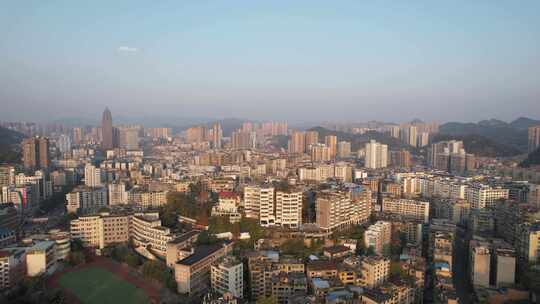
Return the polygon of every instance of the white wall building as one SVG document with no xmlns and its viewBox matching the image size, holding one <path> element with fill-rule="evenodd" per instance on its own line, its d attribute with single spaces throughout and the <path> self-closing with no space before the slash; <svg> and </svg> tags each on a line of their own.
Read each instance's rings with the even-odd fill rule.
<svg viewBox="0 0 540 304">
<path fill-rule="evenodd" d="M 374 140 L 369 141 L 371 142 L 365 144 L 365 167 L 368 168 L 374 169 L 387 167 L 388 157 L 388 146 L 377 142 Z"/>
<path fill-rule="evenodd" d="M 236 298 L 243 298 L 243 289 L 244 285 L 243 276 L 243 264 L 239 261 L 229 255 L 211 266 L 211 287 L 216 293 L 223 294 L 227 292 L 231 293 Z"/>
</svg>

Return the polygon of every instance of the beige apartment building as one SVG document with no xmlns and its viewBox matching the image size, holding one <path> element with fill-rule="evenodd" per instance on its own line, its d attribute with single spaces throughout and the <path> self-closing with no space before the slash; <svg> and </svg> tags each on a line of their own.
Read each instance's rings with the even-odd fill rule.
<svg viewBox="0 0 540 304">
<path fill-rule="evenodd" d="M 383 199 L 382 210 L 384 212 L 418 220 L 428 223 L 429 219 L 429 215 L 430 203 L 428 202 L 406 199 Z"/>
<path fill-rule="evenodd" d="M 509 190 L 501 187 L 493 187 L 486 185 L 481 184 L 477 184 L 471 186 L 467 188 L 466 193 L 466 199 L 471 205 L 471 209 L 480 209 L 493 207 L 495 206 L 495 202 L 499 200 L 508 199 L 509 195 Z"/>
<path fill-rule="evenodd" d="M 319 226 L 321 228 L 328 231 L 333 231 L 342 229 L 352 225 L 362 223 L 367 221 L 371 213 L 371 200 L 358 200 L 352 201 L 347 193 L 331 192 L 329 193 L 322 193 L 317 196 L 316 205 L 316 222 Z"/>
<path fill-rule="evenodd" d="M 390 246 L 392 229 L 392 224 L 389 222 L 381 221 L 377 221 L 376 223 L 370 226 L 364 233 L 364 242 L 366 248 L 373 248 L 375 254 L 382 255 L 384 250 L 387 246 Z"/>
<path fill-rule="evenodd" d="M 373 256 L 362 259 L 361 264 L 361 272 L 362 276 L 359 280 L 360 285 L 365 287 L 372 288 L 376 287 L 384 283 L 388 278 L 390 274 L 390 259 L 382 257 Z"/>
<path fill-rule="evenodd" d="M 302 192 L 292 191 L 288 192 L 278 191 L 276 192 L 275 215 L 275 224 L 279 226 L 290 228 L 295 228 L 299 227 L 302 223 Z"/>
</svg>

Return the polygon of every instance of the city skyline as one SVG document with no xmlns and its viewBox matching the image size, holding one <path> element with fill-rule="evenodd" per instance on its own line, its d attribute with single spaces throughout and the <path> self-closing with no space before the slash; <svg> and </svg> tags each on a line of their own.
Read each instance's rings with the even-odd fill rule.
<svg viewBox="0 0 540 304">
<path fill-rule="evenodd" d="M 267 4 L 239 2 L 232 6 L 229 2 L 187 3 L 182 5 L 166 2 L 154 5 L 117 2 L 113 5 L 95 2 L 85 6 L 61 1 L 56 3 L 37 3 L 28 7 L 17 3 L 4 4 L 0 14 L 5 42 L 0 49 L 1 82 L 5 84 L 0 92 L 0 102 L 3 107 L 0 119 L 39 121 L 45 119 L 86 118 L 108 106 L 120 117 L 168 116 L 191 118 L 239 118 L 310 121 L 315 120 L 357 121 L 378 120 L 404 122 L 418 117 L 440 121 L 476 121 L 492 118 L 511 120 L 521 116 L 540 118 L 538 98 L 540 39 L 537 2 L 514 3 L 503 1 L 489 4 L 463 2 L 448 4 L 369 4 L 344 1 L 334 4 L 319 2 L 275 2 Z"/>
</svg>

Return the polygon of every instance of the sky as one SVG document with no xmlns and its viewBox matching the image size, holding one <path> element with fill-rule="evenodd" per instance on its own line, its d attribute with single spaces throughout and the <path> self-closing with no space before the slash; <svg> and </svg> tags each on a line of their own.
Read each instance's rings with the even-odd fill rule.
<svg viewBox="0 0 540 304">
<path fill-rule="evenodd" d="M 402 122 L 416 118 L 441 121 L 475 121 L 492 118 L 511 120 L 521 116 L 540 119 L 540 1 L 457 0 L 453 1 L 231 1 L 80 1 L 0 1 L 0 120 L 21 120 L 48 121 L 55 119 L 81 117 L 98 119 L 107 105 L 115 116 L 132 117 L 197 117 L 220 118 L 230 117 L 269 120 L 315 121 L 320 120 L 343 122 L 376 120 Z"/>
</svg>

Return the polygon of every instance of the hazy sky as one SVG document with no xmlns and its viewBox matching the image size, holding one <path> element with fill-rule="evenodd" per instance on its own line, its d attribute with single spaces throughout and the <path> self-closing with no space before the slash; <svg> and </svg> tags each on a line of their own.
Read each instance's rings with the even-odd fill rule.
<svg viewBox="0 0 540 304">
<path fill-rule="evenodd" d="M 183 117 L 234 117 L 260 119 L 363 121 L 368 120 L 403 121 L 418 117 L 423 119 L 473 121 L 494 117 L 509 120 L 522 115 L 540 119 L 540 1 L 465 0 L 461 1 L 252 1 L 116 1 L 69 1 L 38 0 L 34 1 L 0 1 L 0 120 L 28 119 L 45 120 L 66 117 L 100 117 L 104 106 L 109 106 L 114 115 L 137 116 L 154 114 Z"/>
</svg>

